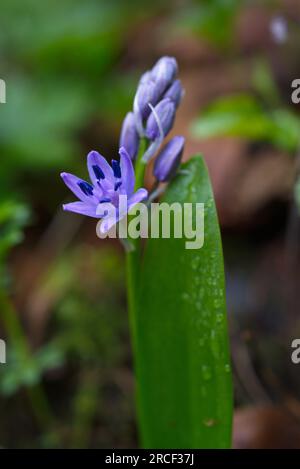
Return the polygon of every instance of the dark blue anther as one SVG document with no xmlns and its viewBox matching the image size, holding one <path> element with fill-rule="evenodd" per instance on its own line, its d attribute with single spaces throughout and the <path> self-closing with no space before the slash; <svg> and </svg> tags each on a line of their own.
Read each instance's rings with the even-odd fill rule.
<svg viewBox="0 0 300 469">
<path fill-rule="evenodd" d="M 78 184 L 80 188 L 85 195 L 89 196 L 93 195 L 93 186 L 90 184 L 84 181 L 82 181 L 78 183 Z"/>
<path fill-rule="evenodd" d="M 103 198 L 102 201 L 101 199 L 99 203 L 107 203 L 111 202 L 111 199 L 109 198 Z"/>
<path fill-rule="evenodd" d="M 112 167 L 115 178 L 119 179 L 120 177 L 121 179 L 121 172 L 120 163 L 118 161 L 114 160 L 112 160 Z"/>
<path fill-rule="evenodd" d="M 122 185 L 122 181 L 118 181 L 120 182 L 115 183 L 114 189 L 116 192 L 121 185 Z"/>
<path fill-rule="evenodd" d="M 92 167 L 96 177 L 98 180 L 103 179 L 105 179 L 105 176 L 103 172 L 99 166 L 97 165 L 93 165 Z"/>
</svg>

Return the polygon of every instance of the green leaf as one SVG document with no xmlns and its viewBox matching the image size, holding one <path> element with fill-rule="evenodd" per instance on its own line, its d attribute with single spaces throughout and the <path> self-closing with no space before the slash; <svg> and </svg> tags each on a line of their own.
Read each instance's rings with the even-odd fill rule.
<svg viewBox="0 0 300 469">
<path fill-rule="evenodd" d="M 263 138 L 270 133 L 270 121 L 264 114 L 255 98 L 248 95 L 241 94 L 223 98 L 221 98 L 208 107 L 195 122 L 192 127 L 192 131 L 195 136 L 203 138 L 212 137 L 217 135 L 234 136 L 239 136 L 252 139 L 259 139 Z"/>
<path fill-rule="evenodd" d="M 169 203 L 178 202 L 205 203 L 205 239 L 202 249 L 185 249 L 186 238 L 148 239 L 139 286 L 140 298 L 133 325 L 136 362 L 138 404 L 142 443 L 145 448 L 229 448 L 231 439 L 232 391 L 226 312 L 222 247 L 218 221 L 209 177 L 203 160 L 199 155 L 182 166 L 184 170 L 179 174 L 167 190 L 164 201 Z"/>
</svg>

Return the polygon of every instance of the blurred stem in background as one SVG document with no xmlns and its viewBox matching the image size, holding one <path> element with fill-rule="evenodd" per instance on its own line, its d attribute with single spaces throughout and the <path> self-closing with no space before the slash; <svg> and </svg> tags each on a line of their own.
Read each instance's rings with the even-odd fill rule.
<svg viewBox="0 0 300 469">
<path fill-rule="evenodd" d="M 73 405 L 74 419 L 73 417 L 71 448 L 84 448 L 88 446 L 90 439 L 93 421 L 98 409 L 101 404 L 99 397 L 99 381 L 98 377 L 99 373 L 97 369 L 88 368 L 87 370 L 82 370 L 79 382 L 80 385 L 75 397 Z"/>
<path fill-rule="evenodd" d="M 31 361 L 33 357 L 25 335 L 17 314 L 10 300 L 3 289 L 0 289 L 0 307 L 2 320 L 6 331 L 7 337 L 9 341 L 23 360 L 25 367 L 27 362 Z M 29 400 L 34 414 L 39 426 L 43 431 L 48 430 L 53 427 L 54 422 L 54 418 L 50 409 L 47 397 L 40 382 L 26 388 Z"/>
<path fill-rule="evenodd" d="M 10 276 L 7 267 L 7 257 L 12 247 L 22 241 L 23 237 L 23 229 L 30 217 L 30 212 L 27 206 L 9 198 L 0 202 L 0 226 L 1 230 L 0 247 L 0 306 L 1 318 L 9 344 L 8 354 L 9 358 L 9 366 L 5 366 L 1 372 L 1 393 L 5 395 L 10 395 L 17 392 L 21 387 L 25 387 L 32 410 L 40 430 L 45 434 L 50 435 L 48 431 L 53 429 L 54 422 L 54 418 L 50 409 L 47 397 L 40 382 L 42 371 L 39 360 L 30 349 L 26 334 L 19 319 L 18 313 L 15 309 L 9 295 L 9 290 Z M 51 436 L 48 443 L 52 445 L 56 444 L 56 437 Z"/>
</svg>

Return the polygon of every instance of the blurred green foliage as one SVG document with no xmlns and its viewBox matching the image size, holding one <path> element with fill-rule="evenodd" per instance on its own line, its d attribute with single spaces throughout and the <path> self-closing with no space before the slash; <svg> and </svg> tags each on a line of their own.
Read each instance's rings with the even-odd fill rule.
<svg viewBox="0 0 300 469">
<path fill-rule="evenodd" d="M 115 373 L 125 374 L 129 357 L 127 316 L 125 311 L 124 294 L 124 268 L 122 260 L 114 248 L 95 250 L 87 245 L 82 245 L 67 252 L 57 260 L 42 281 L 42 288 L 45 299 L 49 293 L 53 299 L 51 321 L 48 326 L 49 336 L 46 342 L 34 351 L 30 351 L 26 343 L 25 331 L 16 320 L 16 311 L 12 310 L 12 305 L 0 295 L 2 318 L 8 327 L 8 366 L 0 367 L 0 392 L 3 397 L 17 399 L 23 389 L 28 389 L 29 395 L 42 382 L 51 389 L 53 377 L 57 387 L 57 373 L 62 383 L 72 383 L 67 396 L 68 406 L 64 414 L 72 424 L 68 429 L 61 428 L 59 422 L 48 423 L 43 430 L 43 445 L 53 444 L 52 433 L 56 427 L 55 446 L 82 447 L 91 445 L 92 430 L 97 419 L 101 419 L 108 432 L 108 443 L 114 432 L 113 421 L 119 419 L 120 428 L 130 422 L 132 433 L 133 411 L 133 403 L 122 395 L 122 389 L 115 382 Z M 103 400 L 107 402 L 106 387 L 113 389 L 115 396 L 110 408 L 103 407 Z M 34 392 L 31 404 L 35 414 L 39 415 L 42 407 Z M 64 390 L 54 392 L 56 405 L 66 399 Z M 10 446 L 9 436 L 0 431 L 1 443 Z M 105 445 L 105 438 L 101 442 L 96 438 L 96 445 Z M 128 436 L 131 442 L 135 435 L 123 435 L 124 439 Z M 107 412 L 113 420 L 107 421 Z M 43 425 L 43 414 L 39 423 Z M 21 446 L 25 436 L 21 436 Z M 122 409 L 125 402 L 127 407 Z M 15 442 L 19 439 L 15 436 Z"/>
<path fill-rule="evenodd" d="M 87 446 L 91 444 L 90 433 L 95 421 L 101 416 L 110 436 L 101 439 L 103 445 L 110 446 L 115 422 L 123 411 L 124 421 L 132 419 L 133 409 L 122 410 L 116 400 L 109 410 L 101 404 L 105 386 L 115 387 L 120 392 L 112 376 L 113 370 L 127 368 L 123 361 L 128 359 L 127 320 L 122 302 L 124 277 L 121 259 L 115 250 L 89 249 L 85 246 L 64 253 L 45 269 L 45 276 L 40 279 L 43 298 L 54 298 L 49 306 L 52 318 L 42 343 L 33 350 L 28 340 L 26 320 L 22 306 L 17 311 L 10 297 L 14 286 L 9 280 L 7 262 L 11 249 L 23 239 L 23 228 L 30 221 L 29 213 L 34 212 L 35 226 L 41 235 L 62 196 L 58 172 L 67 166 L 70 171 L 82 161 L 86 147 L 90 148 L 93 129 L 97 129 L 96 144 L 110 143 L 108 134 L 116 136 L 124 115 L 131 106 L 138 71 L 123 70 L 122 61 L 132 29 L 143 20 L 157 14 L 167 3 L 156 0 L 150 3 L 143 1 L 67 0 L 40 2 L 33 0 L 2 0 L 1 5 L 0 30 L 0 78 L 6 81 L 7 103 L 0 106 L 0 147 L 1 161 L 0 178 L 0 288 L 1 334 L 7 341 L 7 358 L 9 365 L 0 368 L 0 405 L 4 423 L 14 422 L 14 407 L 21 401 L 24 390 L 28 396 L 31 408 L 23 404 L 22 413 L 30 420 L 34 415 L 44 438 L 34 440 L 34 429 L 30 429 L 29 433 L 14 431 L 12 436 L 4 424 L 0 429 L 0 445 L 24 446 L 27 439 L 29 445 L 41 446 L 52 440 L 51 433 L 55 427 L 60 446 L 65 438 L 65 446 Z M 69 383 L 70 369 L 74 375 L 67 398 L 62 394 L 57 400 L 57 393 L 47 402 L 52 382 L 51 373 L 58 373 L 59 379 L 54 379 L 55 387 L 61 382 Z M 67 419 L 73 423 L 67 430 L 50 415 L 55 407 L 66 400 L 68 404 Z M 82 280 L 82 259 L 89 263 L 86 281 Z M 123 433 L 124 442 L 130 433 L 127 428 Z M 29 243 L 37 238 L 29 234 Z M 45 208 L 48 212 L 42 220 Z"/>
<path fill-rule="evenodd" d="M 268 64 L 265 60 L 259 58 L 254 64 L 252 76 L 252 82 L 253 88 L 252 93 L 248 92 L 240 93 L 219 98 L 209 105 L 193 123 L 191 129 L 194 135 L 201 138 L 208 138 L 216 136 L 232 136 L 239 137 L 256 142 L 267 142 L 279 149 L 293 154 L 299 147 L 300 119 L 293 109 L 283 105 L 280 101 L 280 95 Z"/>
<path fill-rule="evenodd" d="M 45 372 L 58 366 L 62 365 L 63 361 L 62 351 L 53 343 L 46 344 L 39 350 L 35 354 L 27 356 L 22 349 L 17 348 L 9 342 L 9 366 L 0 370 L 0 393 L 5 396 L 9 396 L 15 393 L 23 387 L 31 387 L 39 383 Z"/>
<path fill-rule="evenodd" d="M 0 288 L 7 287 L 9 278 L 6 266 L 6 260 L 11 248 L 22 241 L 23 237 L 23 228 L 27 222 L 28 223 L 30 214 L 29 210 L 25 205 L 9 199 L 0 200 Z"/>
<path fill-rule="evenodd" d="M 6 190 L 20 179 L 20 172 L 24 170 L 35 173 L 41 170 L 60 168 L 76 159 L 82 150 L 78 132 L 84 130 L 94 120 L 103 118 L 114 127 L 116 120 L 119 124 L 122 117 L 130 106 L 133 90 L 133 81 L 118 69 L 118 62 L 125 45 L 130 27 L 143 18 L 153 14 L 158 6 L 158 2 L 151 2 L 151 6 L 144 2 L 115 0 L 108 2 L 101 0 L 88 0 L 84 2 L 77 0 L 54 0 L 50 2 L 3 0 L 1 4 L 0 35 L 0 44 L 1 78 L 5 79 L 7 86 L 7 103 L 0 108 L 0 150 L 2 162 L 1 173 L 2 178 L 1 190 Z M 99 134 L 101 139 L 101 128 Z"/>
<path fill-rule="evenodd" d="M 260 100 L 253 96 L 245 94 L 240 94 L 218 99 L 204 110 L 198 120 L 193 124 L 192 129 L 193 134 L 198 137 L 203 138 L 218 136 L 232 136 L 241 137 L 252 141 L 269 142 L 280 149 L 292 152 L 296 150 L 299 144 L 300 126 L 300 120 L 298 116 L 288 109 L 280 108 L 271 110 L 264 108 Z"/>
<path fill-rule="evenodd" d="M 191 31 L 198 36 L 205 39 L 221 48 L 227 47 L 232 44 L 234 36 L 234 27 L 237 14 L 243 2 L 239 0 L 194 0 L 189 8 L 185 9 L 178 19 L 178 23 L 183 27 Z"/>
<path fill-rule="evenodd" d="M 124 372 L 129 355 L 128 342 L 128 326 L 124 298 L 124 266 L 122 260 L 114 248 L 103 248 L 96 251 L 88 246 L 83 245 L 65 255 L 56 263 L 45 282 L 46 289 L 58 292 L 52 324 L 55 333 L 51 342 L 62 353 L 69 367 L 73 368 L 75 373 L 69 407 L 69 418 L 72 423 L 68 437 L 68 445 L 74 447 L 83 447 L 90 444 L 91 433 L 96 421 L 99 419 L 105 422 L 107 411 L 111 420 L 105 424 L 112 434 L 113 419 L 119 418 L 120 429 L 127 419 L 133 419 L 133 402 L 128 402 L 129 408 L 121 410 L 118 396 L 120 391 L 114 382 L 116 374 Z M 114 398 L 110 409 L 104 406 L 106 386 L 111 387 Z M 96 445 L 105 445 L 105 438 L 100 442 L 98 438 Z"/>
<path fill-rule="evenodd" d="M 4 200 L 0 202 L 0 231 L 1 235 L 0 240 L 0 261 L 2 265 L 4 261 L 6 256 L 11 248 L 23 240 L 23 229 L 24 225 L 28 222 L 29 218 L 29 211 L 27 207 L 23 205 L 12 200 Z"/>
</svg>

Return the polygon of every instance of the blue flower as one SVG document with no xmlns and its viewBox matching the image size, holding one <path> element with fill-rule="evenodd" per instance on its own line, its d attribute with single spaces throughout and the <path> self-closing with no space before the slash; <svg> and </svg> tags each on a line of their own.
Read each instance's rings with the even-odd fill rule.
<svg viewBox="0 0 300 469">
<path fill-rule="evenodd" d="M 91 151 L 88 155 L 87 160 L 87 165 L 90 179 L 90 183 L 75 176 L 69 173 L 61 173 L 61 177 L 69 189 L 78 197 L 79 201 L 74 202 L 63 205 L 63 209 L 69 211 L 96 218 L 105 218 L 105 215 L 99 215 L 99 205 L 106 203 L 111 203 L 116 209 L 116 217 L 105 224 L 106 231 L 123 218 L 132 207 L 148 197 L 147 189 L 141 188 L 134 192 L 135 179 L 135 175 L 131 159 L 125 148 L 121 147 L 119 151 L 120 157 L 120 161 L 112 160 L 111 166 L 102 155 L 95 151 Z M 127 210 L 119 212 L 119 200 L 120 196 L 127 196 Z"/>
<path fill-rule="evenodd" d="M 142 75 L 135 95 L 132 112 L 127 113 L 122 125 L 120 140 L 120 161 L 112 160 L 111 165 L 107 162 L 105 158 L 95 151 L 89 152 L 87 163 L 90 182 L 85 181 L 71 174 L 63 173 L 61 175 L 65 183 L 77 197 L 77 201 L 63 205 L 64 210 L 70 211 L 92 217 L 101 219 L 100 232 L 105 233 L 126 215 L 134 205 L 148 198 L 147 189 L 141 188 L 134 192 L 135 178 L 133 163 L 138 165 L 146 163 L 159 152 L 154 165 L 154 174 L 156 178 L 156 183 L 169 181 L 175 174 L 180 164 L 184 145 L 184 138 L 177 136 L 172 139 L 159 151 L 162 144 L 173 126 L 177 108 L 180 103 L 184 93 L 181 82 L 177 79 L 178 67 L 175 58 L 166 56 L 159 59 L 153 67 Z M 136 163 L 139 152 L 145 147 L 140 145 L 142 138 L 147 145 L 144 152 Z M 149 199 L 153 198 L 153 192 Z"/>
</svg>

